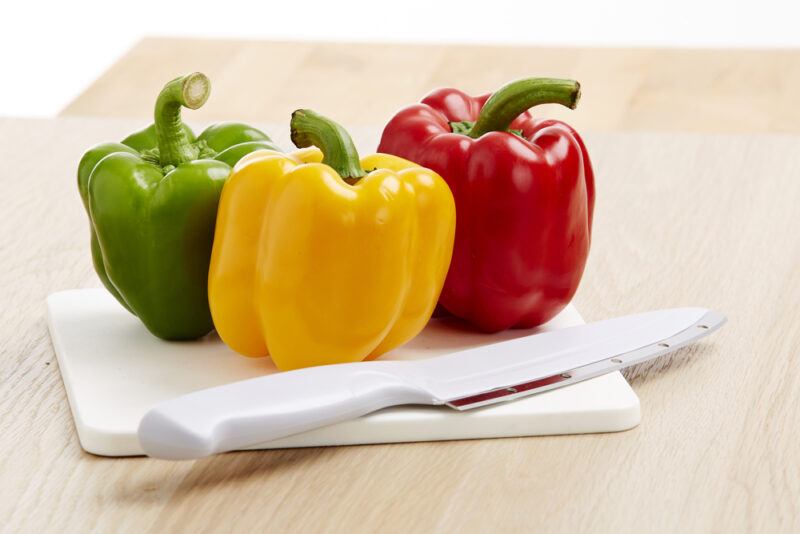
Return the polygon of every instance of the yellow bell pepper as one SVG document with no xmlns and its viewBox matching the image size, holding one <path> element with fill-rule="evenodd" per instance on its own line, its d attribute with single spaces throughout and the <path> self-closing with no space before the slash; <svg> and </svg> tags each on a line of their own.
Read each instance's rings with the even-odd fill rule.
<svg viewBox="0 0 800 534">
<path fill-rule="evenodd" d="M 270 355 L 279 369 L 286 370 L 316 365 L 353 362 L 376 357 L 414 338 L 427 323 L 437 302 L 450 263 L 455 229 L 455 204 L 448 186 L 437 173 L 395 156 L 375 154 L 360 160 L 350 137 L 340 125 L 309 110 L 297 110 L 292 117 L 292 141 L 303 150 L 288 155 L 266 149 L 250 153 L 237 164 L 223 190 L 220 201 L 209 275 L 209 304 L 216 328 L 222 339 L 236 352 L 255 357 Z"/>
</svg>

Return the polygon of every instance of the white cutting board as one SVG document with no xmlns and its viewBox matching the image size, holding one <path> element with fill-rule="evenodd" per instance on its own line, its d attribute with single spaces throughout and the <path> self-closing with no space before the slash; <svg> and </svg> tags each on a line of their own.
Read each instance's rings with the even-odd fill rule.
<svg viewBox="0 0 800 534">
<path fill-rule="evenodd" d="M 143 455 L 136 433 L 140 419 L 151 406 L 163 400 L 201 389 L 276 372 L 268 358 L 251 359 L 234 353 L 213 334 L 199 341 L 187 342 L 165 342 L 149 334 L 136 318 L 123 309 L 105 289 L 81 289 L 52 293 L 47 300 L 49 327 L 81 445 L 87 452 L 107 456 Z M 515 401 L 462 412 L 445 407 L 405 406 L 386 409 L 361 418 L 262 444 L 254 448 L 278 448 L 465 439 L 622 431 L 636 426 L 641 418 L 638 398 L 620 373 L 615 372 L 580 383 Z M 411 342 L 385 355 L 383 359 L 419 359 L 535 333 L 540 330 L 516 330 L 490 335 L 470 332 L 443 320 L 432 320 L 423 332 Z M 570 306 L 541 329 L 555 329 L 584 323 L 575 307 Z"/>
</svg>

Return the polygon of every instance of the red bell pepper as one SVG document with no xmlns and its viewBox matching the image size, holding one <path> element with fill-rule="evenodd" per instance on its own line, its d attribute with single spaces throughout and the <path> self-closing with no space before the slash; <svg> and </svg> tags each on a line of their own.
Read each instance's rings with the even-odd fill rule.
<svg viewBox="0 0 800 534">
<path fill-rule="evenodd" d="M 439 304 L 451 313 L 490 333 L 512 327 L 531 328 L 549 320 L 565 307 L 576 292 L 589 253 L 595 191 L 592 166 L 583 141 L 571 127 L 560 121 L 534 118 L 527 110 L 538 104 L 557 103 L 574 109 L 580 96 L 579 83 L 567 80 L 532 78 L 511 82 L 490 96 L 472 97 L 456 89 L 441 89 L 429 94 L 421 103 L 404 108 L 386 125 L 378 151 L 403 157 L 440 174 L 450 186 L 456 202 L 457 223 L 453 257 Z"/>
</svg>

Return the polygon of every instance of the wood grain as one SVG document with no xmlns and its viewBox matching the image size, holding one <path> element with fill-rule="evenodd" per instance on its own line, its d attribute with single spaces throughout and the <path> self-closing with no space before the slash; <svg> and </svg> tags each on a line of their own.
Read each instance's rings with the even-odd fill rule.
<svg viewBox="0 0 800 534">
<path fill-rule="evenodd" d="M 213 86 L 211 100 L 197 113 L 201 120 L 232 119 L 284 122 L 298 107 L 312 107 L 350 126 L 385 123 L 399 107 L 417 101 L 435 87 L 452 86 L 476 93 L 487 92 L 512 79 L 531 75 L 575 78 L 582 83 L 583 94 L 578 113 L 545 105 L 538 112 L 555 117 L 566 117 L 581 130 L 671 130 L 709 132 L 800 132 L 800 107 L 796 104 L 800 75 L 800 50 L 730 50 L 549 48 L 388 44 L 307 43 L 150 38 L 141 42 L 63 111 L 64 115 L 108 117 L 146 117 L 152 114 L 154 97 L 165 81 L 196 69 L 209 75 Z"/>
<path fill-rule="evenodd" d="M 636 430 L 615 434 L 234 453 L 193 462 L 172 463 L 147 459 L 105 459 L 81 452 L 45 324 L 44 296 L 65 288 L 99 286 L 90 264 L 87 224 L 75 185 L 74 169 L 84 149 L 94 143 L 120 138 L 142 122 L 68 118 L 48 120 L 0 120 L 0 157 L 12 171 L 0 177 L 6 200 L 0 236 L 0 377 L 0 523 L 8 532 L 175 532 L 245 531 L 264 532 L 585 532 L 797 532 L 800 527 L 800 366 L 796 363 L 800 338 L 800 242 L 796 232 L 800 191 L 800 137 L 680 134 L 603 133 L 586 135 L 599 178 L 595 239 L 589 266 L 575 304 L 589 320 L 674 305 L 703 304 L 728 314 L 731 323 L 706 341 L 653 364 L 633 369 L 629 376 L 642 404 L 643 422 Z"/>
</svg>

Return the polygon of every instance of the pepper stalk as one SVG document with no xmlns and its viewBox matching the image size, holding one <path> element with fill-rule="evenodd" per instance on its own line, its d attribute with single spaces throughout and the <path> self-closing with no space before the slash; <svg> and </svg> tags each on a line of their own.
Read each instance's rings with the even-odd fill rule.
<svg viewBox="0 0 800 534">
<path fill-rule="evenodd" d="M 167 83 L 158 96 L 155 107 L 154 120 L 159 152 L 159 159 L 162 167 L 177 166 L 185 162 L 198 159 L 199 153 L 199 148 L 189 140 L 182 126 L 181 113 L 181 108 L 198 109 L 205 103 L 210 94 L 210 81 L 204 74 L 196 72 L 186 76 L 177 78 Z"/>
<path fill-rule="evenodd" d="M 311 110 L 305 109 L 299 109 L 292 113 L 290 125 L 291 134 L 291 141 L 299 148 L 305 148 L 313 145 L 319 148 L 324 156 L 322 162 L 335 170 L 344 180 L 352 185 L 366 175 L 360 163 L 360 159 L 354 143 L 351 137 L 343 127 L 334 121 Z"/>
<path fill-rule="evenodd" d="M 508 83 L 499 89 L 487 100 L 482 109 L 477 120 L 471 128 L 465 128 L 462 124 L 457 133 L 464 133 L 472 138 L 477 138 L 491 131 L 508 131 L 511 124 L 519 115 L 532 107 L 542 104 L 560 104 L 574 110 L 580 98 L 580 85 L 577 81 L 551 78 L 526 78 Z"/>
</svg>

